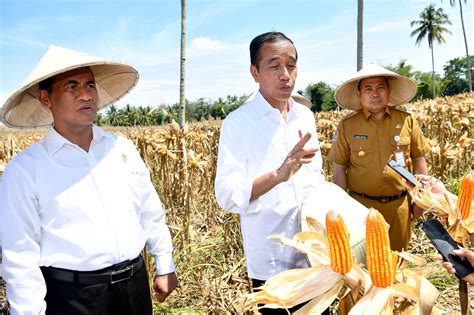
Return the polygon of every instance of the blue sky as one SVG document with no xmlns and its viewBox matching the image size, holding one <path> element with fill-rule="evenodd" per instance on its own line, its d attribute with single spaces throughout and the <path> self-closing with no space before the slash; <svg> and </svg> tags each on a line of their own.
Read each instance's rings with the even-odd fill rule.
<svg viewBox="0 0 474 315">
<path fill-rule="evenodd" d="M 21 84 L 47 49 L 49 43 L 95 55 L 128 63 L 134 66 L 140 72 L 140 80 L 136 88 L 118 103 L 123 104 L 156 106 L 178 102 L 179 94 L 180 0 L 0 0 L 0 100 L 2 104 Z M 261 33 L 272 30 L 283 32 L 294 41 L 299 53 L 299 74 L 295 89 L 303 89 L 311 82 L 325 81 L 335 87 L 356 71 L 356 34 L 357 0 L 289 0 L 187 0 L 187 43 L 186 96 L 191 102 L 201 97 L 212 100 L 229 95 L 241 95 L 250 93 L 258 88 L 250 76 L 248 46 L 252 38 Z M 449 1 L 395 0 L 364 0 L 364 63 L 396 64 L 403 58 L 417 70 L 431 71 L 431 55 L 426 41 L 419 47 L 415 45 L 415 38 L 410 37 L 410 21 L 417 19 L 420 12 L 431 3 L 443 8 L 452 22 L 451 35 L 446 34 L 446 45 L 435 44 L 435 69 L 440 73 L 447 60 L 465 55 L 458 5 L 451 7 Z M 473 2 L 463 3 L 464 17 L 471 54 L 474 53 Z"/>
</svg>

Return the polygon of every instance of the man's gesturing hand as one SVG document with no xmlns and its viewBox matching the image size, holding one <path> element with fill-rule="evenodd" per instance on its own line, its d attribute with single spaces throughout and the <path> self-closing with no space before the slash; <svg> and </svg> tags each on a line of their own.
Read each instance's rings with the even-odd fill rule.
<svg viewBox="0 0 474 315">
<path fill-rule="evenodd" d="M 320 149 L 316 148 L 304 149 L 305 144 L 308 142 L 311 137 L 311 133 L 306 133 L 302 138 L 293 148 L 288 154 L 283 163 L 277 170 L 280 181 L 283 182 L 287 181 L 291 176 L 299 170 L 302 164 L 306 164 L 311 162 L 316 153 Z"/>
</svg>

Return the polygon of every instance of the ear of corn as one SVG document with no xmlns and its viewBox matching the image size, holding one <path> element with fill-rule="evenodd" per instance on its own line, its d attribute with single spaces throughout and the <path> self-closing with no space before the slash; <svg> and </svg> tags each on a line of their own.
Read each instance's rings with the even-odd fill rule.
<svg viewBox="0 0 474 315">
<path fill-rule="evenodd" d="M 390 247 L 390 243 L 387 224 L 381 213 L 376 210 L 371 208 L 367 217 L 366 224 L 366 243 L 367 263 L 368 271 L 374 285 L 378 287 L 386 287 L 393 283 L 395 273 L 396 261 Z"/>
<path fill-rule="evenodd" d="M 334 271 L 343 274 L 349 272 L 353 265 L 353 259 L 351 251 L 348 232 L 345 224 L 340 214 L 333 211 L 329 211 L 326 216 L 326 229 L 330 252 L 331 266 Z"/>
<path fill-rule="evenodd" d="M 471 207 L 473 199 L 474 189 L 474 180 L 472 172 L 471 172 L 464 176 L 461 182 L 460 190 L 457 202 L 457 206 L 461 213 L 462 220 L 466 220 L 470 215 Z"/>
</svg>

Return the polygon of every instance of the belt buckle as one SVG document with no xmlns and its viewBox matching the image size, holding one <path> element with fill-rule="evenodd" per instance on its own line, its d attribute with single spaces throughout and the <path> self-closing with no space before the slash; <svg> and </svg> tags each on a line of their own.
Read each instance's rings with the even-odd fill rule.
<svg viewBox="0 0 474 315">
<path fill-rule="evenodd" d="M 381 198 L 380 201 L 382 203 L 387 203 L 389 200 L 389 198 L 387 197 L 383 198 Z"/>
<path fill-rule="evenodd" d="M 110 283 L 112 284 L 128 280 L 133 276 L 133 265 L 131 265 L 121 270 L 115 271 L 112 272 L 110 278 Z"/>
</svg>

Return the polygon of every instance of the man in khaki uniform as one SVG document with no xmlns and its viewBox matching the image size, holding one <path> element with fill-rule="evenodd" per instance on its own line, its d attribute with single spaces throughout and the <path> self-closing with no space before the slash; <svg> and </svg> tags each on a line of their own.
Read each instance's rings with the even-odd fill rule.
<svg viewBox="0 0 474 315">
<path fill-rule="evenodd" d="M 392 106 L 409 101 L 416 93 L 416 86 L 412 80 L 373 64 L 362 69 L 351 79 L 345 82 L 336 89 L 335 96 L 336 101 L 340 106 L 357 111 L 342 119 L 339 125 L 330 151 L 327 158 L 333 163 L 334 175 L 333 179 L 336 184 L 348 191 L 351 196 L 367 207 L 373 207 L 381 212 L 390 226 L 391 249 L 399 251 L 407 248 L 411 234 L 411 220 L 422 214 L 422 209 L 415 205 L 410 205 L 406 189 L 401 177 L 386 164 L 392 158 L 416 174 L 427 174 L 427 168 L 424 156 L 431 148 L 423 136 L 416 120 L 408 113 Z"/>
</svg>

